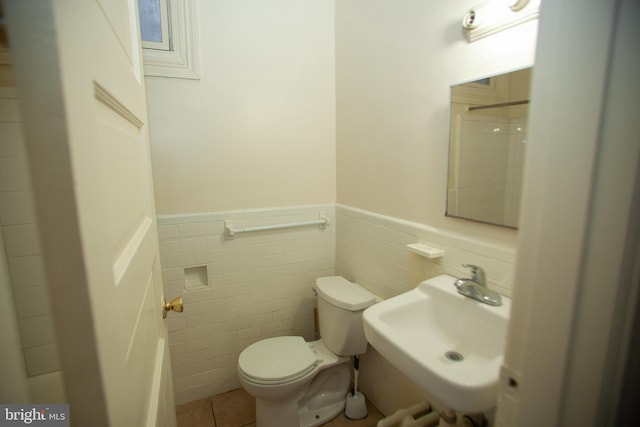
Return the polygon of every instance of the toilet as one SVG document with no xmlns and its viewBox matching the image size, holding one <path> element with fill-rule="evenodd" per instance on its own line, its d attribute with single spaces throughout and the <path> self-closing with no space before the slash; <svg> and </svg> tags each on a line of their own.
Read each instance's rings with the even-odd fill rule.
<svg viewBox="0 0 640 427">
<path fill-rule="evenodd" d="M 265 339 L 248 346 L 240 353 L 237 371 L 242 388 L 256 398 L 256 427 L 308 427 L 321 425 L 343 412 L 351 381 L 350 357 L 365 353 L 367 344 L 362 323 L 362 311 L 375 303 L 376 297 L 362 287 L 339 276 L 317 278 L 316 284 L 319 326 L 321 339 L 313 342 L 306 342 L 300 336 L 284 336 Z"/>
</svg>

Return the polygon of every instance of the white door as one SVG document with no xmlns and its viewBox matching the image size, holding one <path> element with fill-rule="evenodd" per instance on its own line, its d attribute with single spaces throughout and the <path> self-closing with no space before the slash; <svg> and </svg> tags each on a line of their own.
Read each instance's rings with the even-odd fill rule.
<svg viewBox="0 0 640 427">
<path fill-rule="evenodd" d="M 150 163 L 146 101 L 140 56 L 136 0 L 4 0 L 23 116 L 42 245 L 45 257 L 59 349 L 72 424 L 76 426 L 176 426 L 166 328 L 161 311 L 162 290 Z"/>
</svg>

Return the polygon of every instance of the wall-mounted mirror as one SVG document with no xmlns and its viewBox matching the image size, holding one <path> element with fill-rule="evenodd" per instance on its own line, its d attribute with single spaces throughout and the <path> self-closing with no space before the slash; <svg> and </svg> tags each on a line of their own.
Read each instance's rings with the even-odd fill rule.
<svg viewBox="0 0 640 427">
<path fill-rule="evenodd" d="M 523 169 L 527 140 L 529 92 L 532 68 L 520 70 L 451 86 L 449 171 L 446 215 L 517 229 Z"/>
</svg>

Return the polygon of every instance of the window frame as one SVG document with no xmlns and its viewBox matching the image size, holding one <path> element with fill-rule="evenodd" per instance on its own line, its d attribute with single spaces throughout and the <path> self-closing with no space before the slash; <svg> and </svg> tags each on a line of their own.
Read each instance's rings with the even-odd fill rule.
<svg viewBox="0 0 640 427">
<path fill-rule="evenodd" d="M 170 39 L 170 50 L 161 50 L 142 47 L 144 70 L 145 76 L 191 79 L 200 79 L 200 66 L 198 44 L 197 8 L 195 0 L 166 0 L 168 4 L 168 16 Z"/>
</svg>

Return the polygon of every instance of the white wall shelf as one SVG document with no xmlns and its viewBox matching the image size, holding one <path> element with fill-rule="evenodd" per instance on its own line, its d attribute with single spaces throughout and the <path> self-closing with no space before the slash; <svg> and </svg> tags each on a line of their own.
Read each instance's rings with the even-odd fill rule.
<svg viewBox="0 0 640 427">
<path fill-rule="evenodd" d="M 442 249 L 435 248 L 421 243 L 417 243 L 413 244 L 408 244 L 407 246 L 409 250 L 417 254 L 430 259 L 434 259 L 443 257 L 444 253 Z"/>
</svg>

